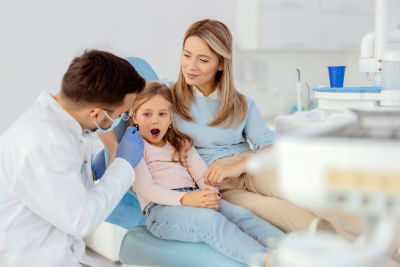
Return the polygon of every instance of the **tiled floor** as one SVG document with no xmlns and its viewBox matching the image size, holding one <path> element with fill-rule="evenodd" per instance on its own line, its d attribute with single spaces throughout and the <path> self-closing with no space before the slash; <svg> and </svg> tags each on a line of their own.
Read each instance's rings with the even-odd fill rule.
<svg viewBox="0 0 400 267">
<path fill-rule="evenodd" d="M 119 262 L 113 262 L 97 253 L 94 251 L 88 248 L 86 248 L 86 255 L 90 257 L 98 260 L 99 261 L 112 267 L 119 267 L 123 266 L 123 264 Z"/>
</svg>

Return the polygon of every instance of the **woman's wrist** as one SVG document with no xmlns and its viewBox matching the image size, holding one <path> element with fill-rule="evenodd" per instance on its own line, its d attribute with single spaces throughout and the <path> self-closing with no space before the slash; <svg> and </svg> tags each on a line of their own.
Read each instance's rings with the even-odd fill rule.
<svg viewBox="0 0 400 267">
<path fill-rule="evenodd" d="M 233 167 L 237 169 L 237 170 L 240 174 L 240 175 L 246 172 L 246 163 L 247 159 L 245 159 L 247 158 L 243 159 L 232 164 Z"/>
</svg>

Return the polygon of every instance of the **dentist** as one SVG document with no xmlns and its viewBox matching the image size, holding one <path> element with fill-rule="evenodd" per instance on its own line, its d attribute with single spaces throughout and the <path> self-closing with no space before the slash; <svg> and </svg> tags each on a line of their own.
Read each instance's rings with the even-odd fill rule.
<svg viewBox="0 0 400 267">
<path fill-rule="evenodd" d="M 106 266 L 99 262 L 85 255 L 85 245 L 81 238 L 90 234 L 105 220 L 120 201 L 135 179 L 134 168 L 142 158 L 144 143 L 135 127 L 128 128 L 117 150 L 117 158 L 106 171 L 103 154 L 98 155 L 91 167 L 91 136 L 93 131 L 104 132 L 112 130 L 122 119 L 127 121 L 131 105 L 136 96 L 144 87 L 145 81 L 127 61 L 107 52 L 92 50 L 73 60 L 63 78 L 60 92 L 55 97 L 46 92 L 42 92 L 32 107 L 25 112 L 0 138 L 0 266 L 28 266 L 32 267 L 79 266 Z M 97 178 L 101 180 L 94 186 L 92 169 Z"/>
</svg>

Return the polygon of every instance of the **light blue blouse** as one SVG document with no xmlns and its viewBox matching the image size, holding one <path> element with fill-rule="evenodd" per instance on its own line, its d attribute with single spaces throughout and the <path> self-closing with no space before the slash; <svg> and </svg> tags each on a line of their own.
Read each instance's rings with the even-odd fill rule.
<svg viewBox="0 0 400 267">
<path fill-rule="evenodd" d="M 190 114 L 193 118 L 195 122 L 188 122 L 176 115 L 176 122 L 178 130 L 190 136 L 194 141 L 194 146 L 200 155 L 209 166 L 217 159 L 224 157 L 231 156 L 236 153 L 242 153 L 251 150 L 248 140 L 251 144 L 256 152 L 266 146 L 272 145 L 277 135 L 267 127 L 265 121 L 253 100 L 247 98 L 248 108 L 248 115 L 238 128 L 232 128 L 223 129 L 216 127 L 209 127 L 207 124 L 215 118 L 220 108 L 220 103 L 218 99 L 211 99 L 206 97 L 196 96 L 191 106 Z"/>
</svg>

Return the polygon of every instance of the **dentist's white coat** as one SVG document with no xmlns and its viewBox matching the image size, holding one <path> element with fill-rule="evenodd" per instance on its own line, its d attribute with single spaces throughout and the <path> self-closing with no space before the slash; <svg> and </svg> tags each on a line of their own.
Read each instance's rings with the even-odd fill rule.
<svg viewBox="0 0 400 267">
<path fill-rule="evenodd" d="M 85 245 L 81 238 L 90 234 L 106 219 L 135 180 L 134 170 L 126 160 L 117 157 L 98 184 L 94 186 L 91 171 L 91 132 L 82 129 L 78 122 L 63 109 L 49 93 L 42 92 L 35 104 L 16 121 L 0 138 L 0 266 L 27 266 L 32 267 L 81 266 L 79 262 L 95 267 L 105 265 L 84 255 Z"/>
</svg>

